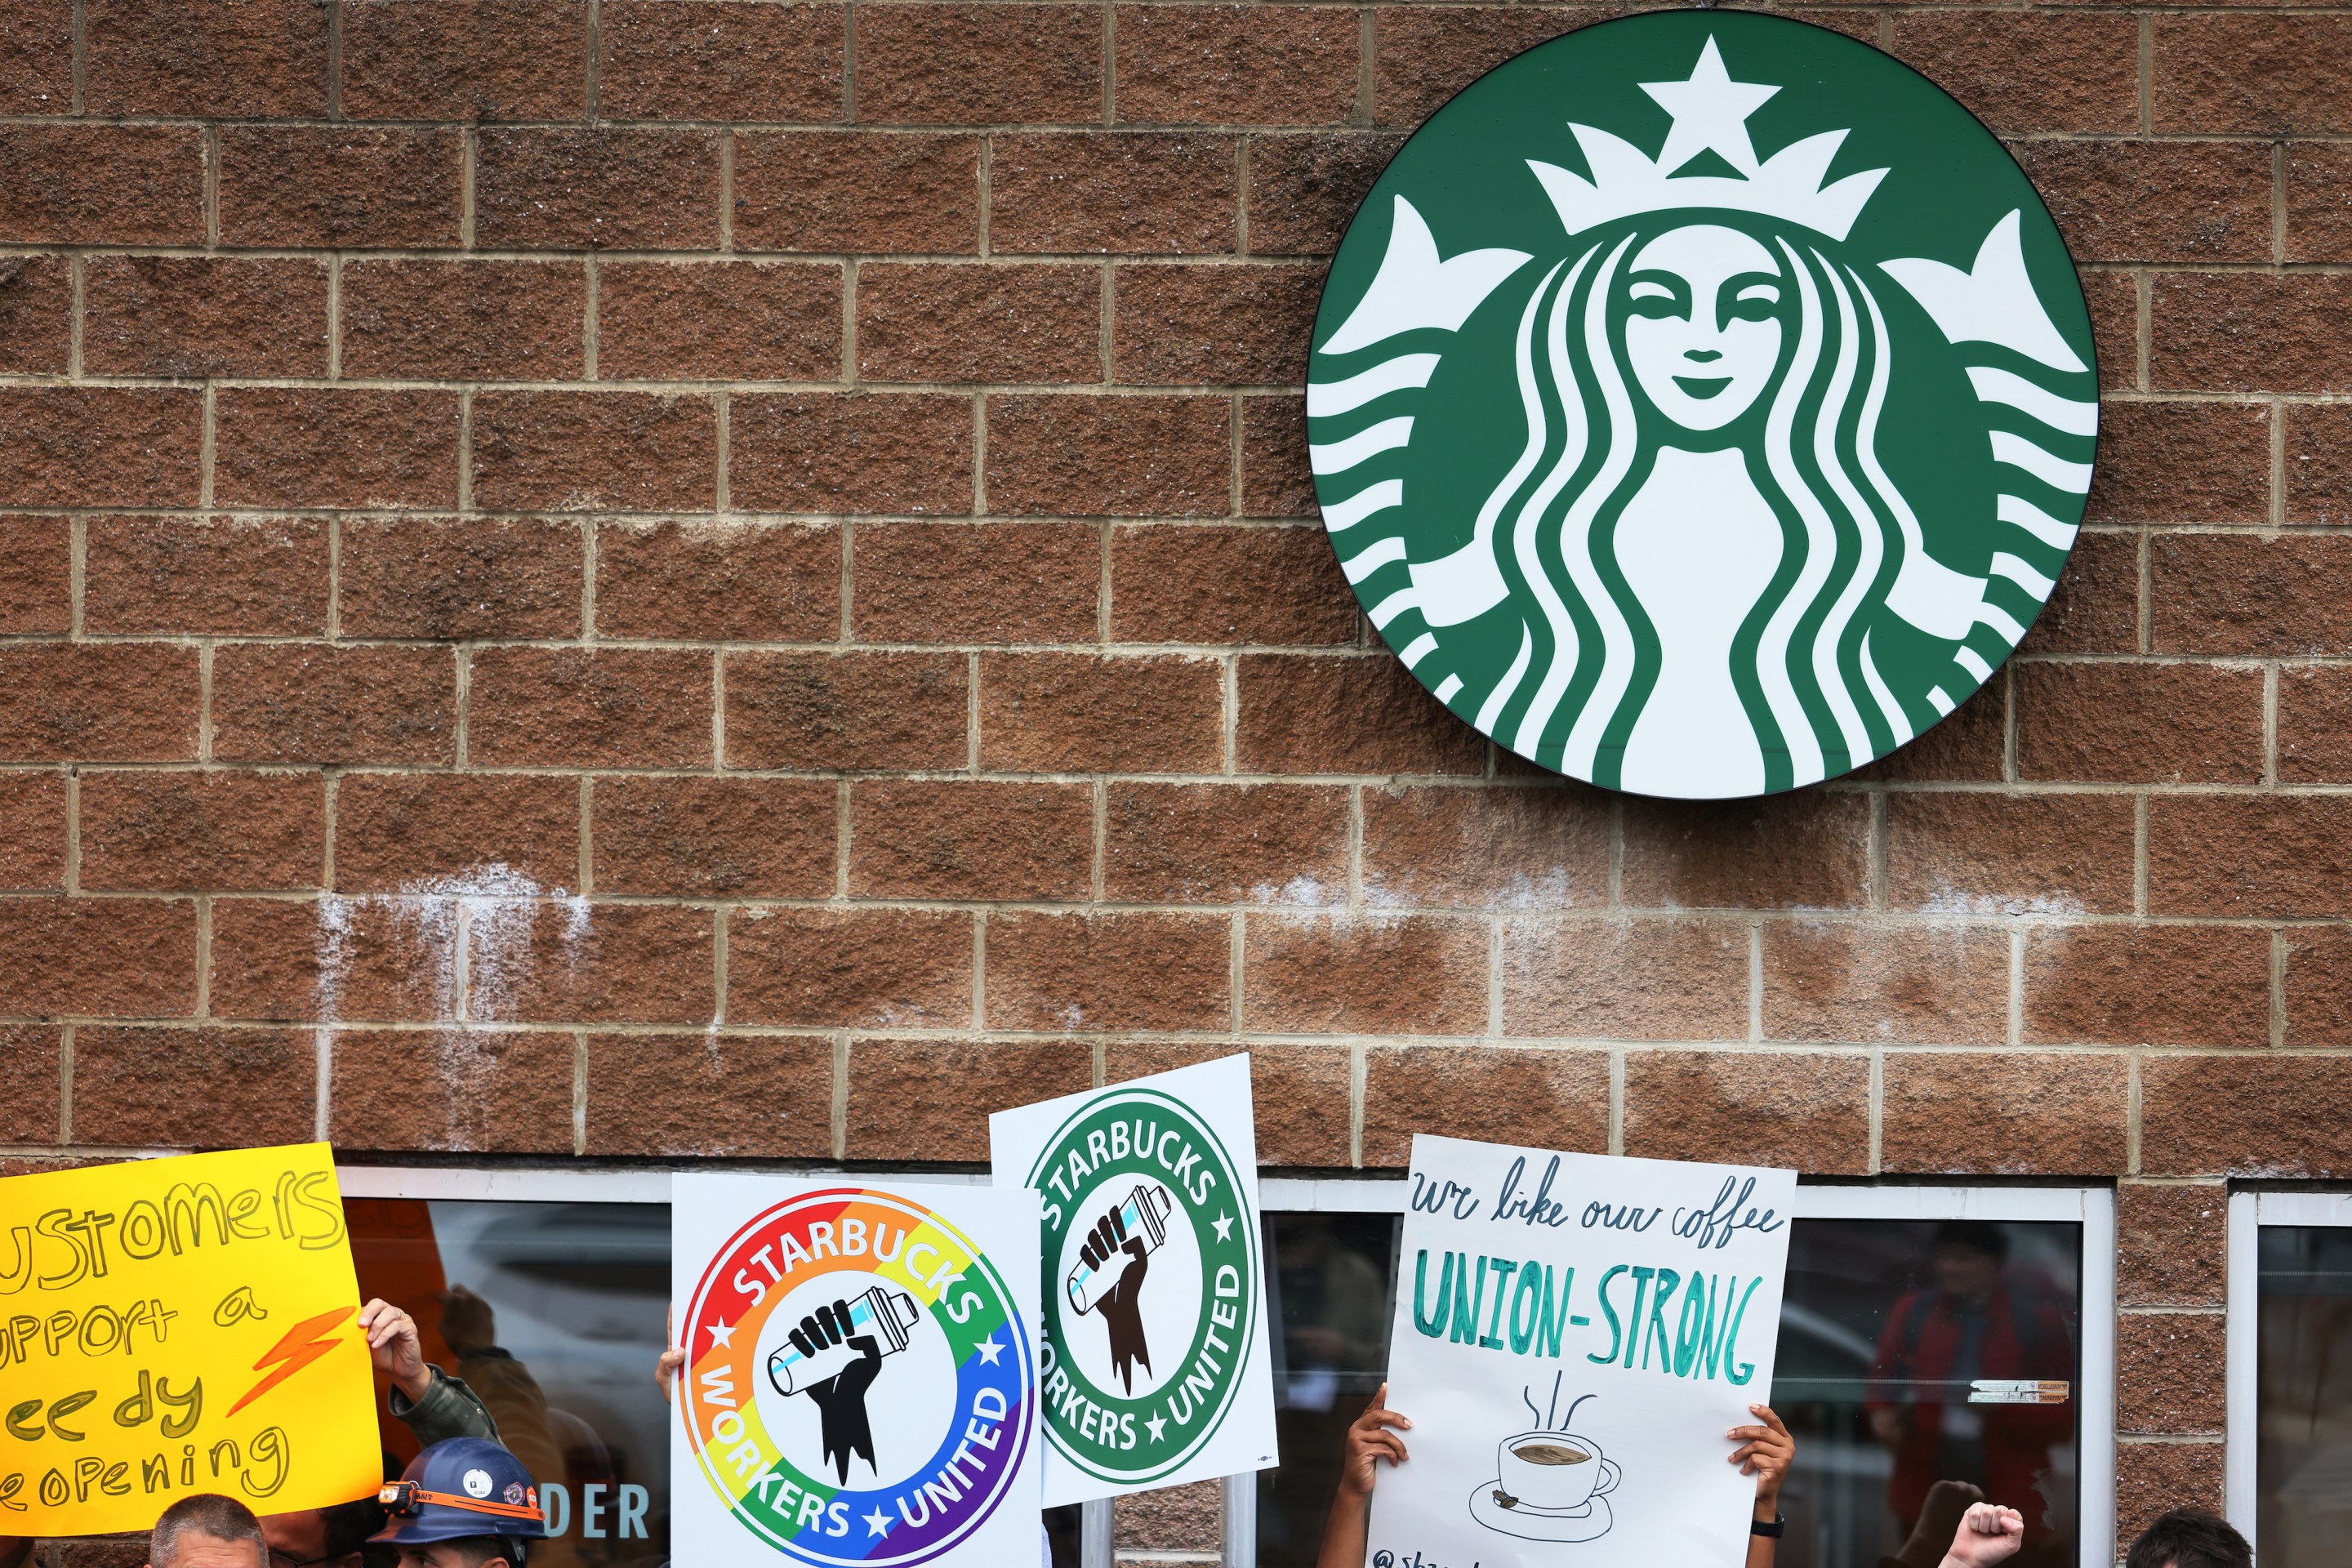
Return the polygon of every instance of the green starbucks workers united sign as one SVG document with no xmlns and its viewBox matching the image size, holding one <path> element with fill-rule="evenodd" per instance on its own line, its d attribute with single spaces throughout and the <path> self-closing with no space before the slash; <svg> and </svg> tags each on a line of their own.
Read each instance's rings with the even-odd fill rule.
<svg viewBox="0 0 2352 1568">
<path fill-rule="evenodd" d="M 1506 747 L 1558 772 L 1627 792 L 1690 798 L 1755 796 L 1834 777 L 1901 746 L 1947 715 L 1990 676 L 2040 612 L 2073 545 L 2091 480 L 2098 391 L 2087 311 L 2062 237 L 2022 172 L 1980 122 L 1916 71 L 1838 33 L 1754 13 L 1660 12 L 1591 26 L 1525 52 L 1464 90 L 1413 135 L 1368 195 L 1334 261 L 1315 328 L 1307 398 L 1310 453 L 1321 510 L 1341 566 L 1387 643 L 1444 704 Z"/>
</svg>

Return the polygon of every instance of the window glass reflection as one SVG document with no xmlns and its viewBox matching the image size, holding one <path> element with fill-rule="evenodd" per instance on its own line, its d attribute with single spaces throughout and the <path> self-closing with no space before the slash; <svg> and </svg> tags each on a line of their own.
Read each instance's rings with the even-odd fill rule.
<svg viewBox="0 0 2352 1568">
<path fill-rule="evenodd" d="M 2263 1568 L 2334 1568 L 2345 1561 L 2347 1527 L 2352 1524 L 2352 1231 L 2337 1227 L 2263 1227 L 2259 1234 L 2257 1536 Z"/>
</svg>

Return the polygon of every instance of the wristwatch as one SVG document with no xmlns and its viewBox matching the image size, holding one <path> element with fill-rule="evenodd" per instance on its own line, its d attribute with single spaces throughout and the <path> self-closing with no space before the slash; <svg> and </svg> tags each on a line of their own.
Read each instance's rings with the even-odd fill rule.
<svg viewBox="0 0 2352 1568">
<path fill-rule="evenodd" d="M 1775 1518 L 1769 1522 L 1751 1521 L 1751 1535 L 1778 1539 L 1783 1536 L 1787 1521 L 1785 1516 L 1776 1510 Z"/>
</svg>

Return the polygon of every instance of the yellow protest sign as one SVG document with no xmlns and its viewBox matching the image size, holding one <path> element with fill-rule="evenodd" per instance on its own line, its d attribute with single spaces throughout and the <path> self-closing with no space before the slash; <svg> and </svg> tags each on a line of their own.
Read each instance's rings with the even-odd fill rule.
<svg viewBox="0 0 2352 1568">
<path fill-rule="evenodd" d="M 142 1161 L 0 1180 L 0 1535 L 68 1536 L 148 1529 L 168 1504 L 193 1492 L 223 1492 L 266 1514 L 326 1506 L 371 1494 L 382 1480 L 369 1354 L 354 1322 L 360 1303 L 331 1151 L 322 1143 Z"/>
</svg>

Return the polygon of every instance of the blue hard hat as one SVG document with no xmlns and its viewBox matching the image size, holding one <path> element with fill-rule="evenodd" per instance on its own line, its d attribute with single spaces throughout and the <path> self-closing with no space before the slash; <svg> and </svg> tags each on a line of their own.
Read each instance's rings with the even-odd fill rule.
<svg viewBox="0 0 2352 1568">
<path fill-rule="evenodd" d="M 386 1527 L 370 1539 L 378 1543 L 419 1544 L 473 1537 L 499 1536 L 520 1540 L 544 1539 L 547 1533 L 536 1484 L 524 1465 L 500 1444 L 478 1437 L 456 1437 L 429 1446 L 406 1468 L 400 1481 L 384 1486 L 378 1497 L 389 1516 Z"/>
</svg>

